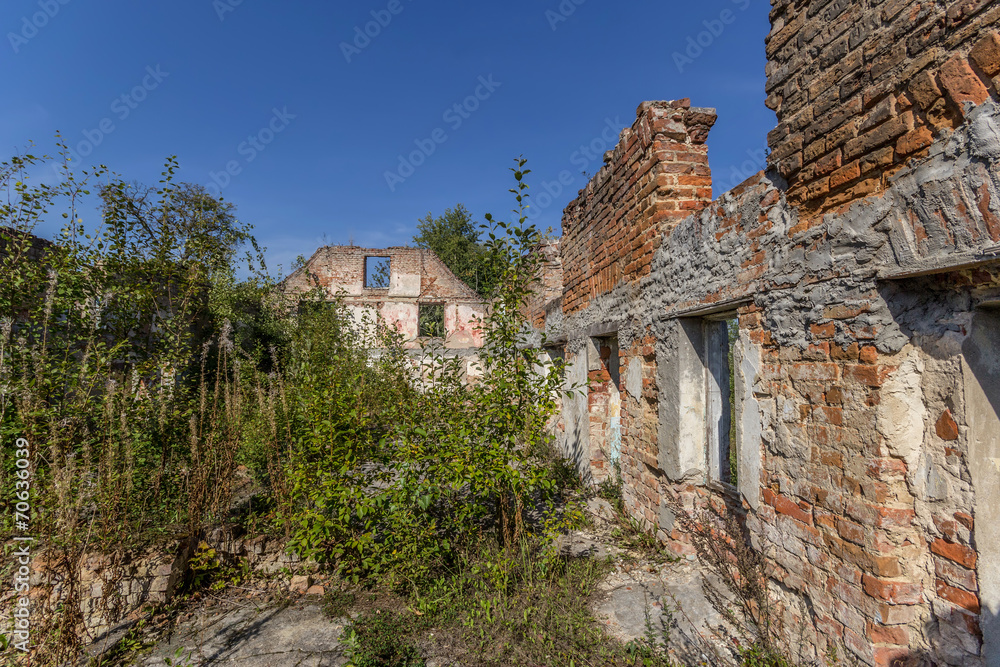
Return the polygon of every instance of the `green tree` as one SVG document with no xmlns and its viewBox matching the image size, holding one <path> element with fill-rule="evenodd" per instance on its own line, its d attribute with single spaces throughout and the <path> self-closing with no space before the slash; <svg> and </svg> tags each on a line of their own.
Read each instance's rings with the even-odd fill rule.
<svg viewBox="0 0 1000 667">
<path fill-rule="evenodd" d="M 485 247 L 480 241 L 479 225 L 473 221 L 470 212 L 460 203 L 453 209 L 446 209 L 444 214 L 436 218 L 430 213 L 418 223 L 418 234 L 413 237 L 418 247 L 432 249 L 451 271 L 458 277 L 484 297 L 490 295 L 496 283 L 496 272 L 492 270 Z"/>
</svg>

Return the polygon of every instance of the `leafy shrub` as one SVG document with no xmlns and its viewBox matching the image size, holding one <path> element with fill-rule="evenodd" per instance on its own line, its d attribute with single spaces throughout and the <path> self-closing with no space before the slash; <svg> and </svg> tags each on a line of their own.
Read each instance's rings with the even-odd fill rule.
<svg viewBox="0 0 1000 667">
<path fill-rule="evenodd" d="M 390 612 L 369 614 L 359 617 L 347 628 L 350 663 L 354 667 L 424 667 L 425 663 L 414 645 L 409 640 L 407 631 L 399 626 L 407 623 L 400 615 Z"/>
</svg>

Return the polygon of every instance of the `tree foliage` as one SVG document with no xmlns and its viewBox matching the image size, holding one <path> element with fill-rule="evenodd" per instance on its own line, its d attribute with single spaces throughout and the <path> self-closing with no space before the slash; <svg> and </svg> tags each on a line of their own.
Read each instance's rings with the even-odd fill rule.
<svg viewBox="0 0 1000 667">
<path fill-rule="evenodd" d="M 494 305 L 480 323 L 485 341 L 475 382 L 467 382 L 468 360 L 430 351 L 415 359 L 394 327 L 382 321 L 359 320 L 345 305 L 317 288 L 291 305 L 259 264 L 248 278 L 238 278 L 235 264 L 243 249 L 260 250 L 232 206 L 174 178 L 177 164 L 170 159 L 157 188 L 140 187 L 102 171 L 77 176 L 68 169 L 59 185 L 28 186 L 27 173 L 45 160 L 24 156 L 0 165 L 0 188 L 9 195 L 0 205 L 0 464 L 0 531 L 14 533 L 12 501 L 20 476 L 8 448 L 20 437 L 31 442 L 31 534 L 46 553 L 44 573 L 71 595 L 82 584 L 84 554 L 105 550 L 124 563 L 128 553 L 198 536 L 233 512 L 232 489 L 240 463 L 255 477 L 266 513 L 254 524 L 351 577 L 415 587 L 449 571 L 465 542 L 490 531 L 510 550 L 526 532 L 524 509 L 552 499 L 558 488 L 542 453 L 561 387 L 561 370 L 525 347 L 523 308 L 537 277 L 537 231 L 525 222 L 525 162 L 515 167 L 516 220 L 502 223 L 487 215 L 488 239 L 475 245 L 467 210 L 451 211 L 449 219 L 480 266 L 497 267 L 489 289 Z M 78 603 L 53 595 L 38 613 L 38 652 L 56 665 L 71 662 L 87 637 Z M 62 206 L 67 224 L 54 243 L 37 247 L 31 231 Z M 78 213 L 93 181 L 100 181 L 101 223 L 87 227 Z M 109 622 L 131 611 L 109 592 Z M 438 225 L 432 218 L 423 231 L 429 236 Z"/>
<path fill-rule="evenodd" d="M 418 247 L 432 249 L 454 274 L 481 295 L 488 298 L 496 284 L 497 273 L 490 260 L 490 255 L 480 236 L 480 225 L 473 221 L 471 214 L 460 202 L 454 209 L 446 209 L 444 214 L 435 218 L 430 212 L 418 224 L 418 234 L 414 236 L 414 241 Z"/>
</svg>

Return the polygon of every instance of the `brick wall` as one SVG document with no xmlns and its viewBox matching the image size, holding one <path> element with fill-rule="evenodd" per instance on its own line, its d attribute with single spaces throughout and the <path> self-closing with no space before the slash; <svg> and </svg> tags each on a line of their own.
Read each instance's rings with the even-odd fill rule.
<svg viewBox="0 0 1000 667">
<path fill-rule="evenodd" d="M 866 665 L 889 665 L 902 658 L 952 665 L 983 665 L 996 615 L 981 607 L 985 540 L 977 537 L 994 514 L 976 480 L 984 461 L 972 434 L 976 419 L 969 395 L 972 324 L 1000 295 L 1000 106 L 993 101 L 1000 54 L 996 3 L 838 2 L 774 2 L 768 90 L 781 124 L 770 136 L 773 166 L 710 203 L 695 184 L 656 182 L 680 173 L 710 179 L 703 140 L 714 114 L 676 103 L 645 104 L 598 175 L 564 213 L 562 318 L 544 321 L 549 335 L 566 342 L 570 381 L 599 380 L 594 393 L 564 400 L 562 444 L 573 457 L 594 457 L 605 383 L 595 342 L 614 335 L 620 349 L 623 495 L 628 509 L 679 556 L 693 553 L 675 518 L 674 505 L 719 514 L 736 511 L 767 560 L 794 645 L 815 660 L 831 645 Z M 699 322 L 723 312 L 737 314 L 739 325 L 736 413 L 740 462 L 736 488 L 709 479 L 704 430 L 705 409 Z M 658 113 L 670 115 L 670 135 L 656 135 Z"/>
<path fill-rule="evenodd" d="M 619 144 L 605 156 L 605 164 L 576 199 L 567 207 L 563 220 L 562 252 L 564 276 L 563 312 L 572 313 L 586 307 L 595 296 L 608 292 L 623 282 L 634 282 L 649 273 L 649 266 L 662 234 L 678 221 L 712 201 L 711 180 L 705 142 L 716 117 L 714 110 L 693 108 L 687 99 L 670 102 L 647 102 L 639 107 L 635 124 L 622 132 Z"/>
<path fill-rule="evenodd" d="M 559 239 L 553 239 L 542 242 L 536 251 L 540 255 L 539 268 L 539 277 L 525 307 L 529 323 L 538 330 L 545 331 L 546 325 L 548 308 L 553 302 L 561 300 L 563 287 L 563 270 Z"/>
<path fill-rule="evenodd" d="M 767 105 L 777 113 L 779 123 L 769 136 L 770 162 L 787 181 L 789 202 L 800 209 L 806 224 L 817 215 L 863 197 L 885 193 L 893 176 L 911 160 L 925 155 L 934 140 L 944 138 L 963 121 L 965 103 L 979 104 L 997 94 L 1000 69 L 1000 43 L 993 31 L 1000 22 L 1000 6 L 987 0 L 939 2 L 904 0 L 772 0 L 771 31 L 767 38 Z"/>
<path fill-rule="evenodd" d="M 446 344 L 451 347 L 469 348 L 482 346 L 482 338 L 475 321 L 485 312 L 479 295 L 453 274 L 432 250 L 401 247 L 373 249 L 350 246 L 328 246 L 319 249 L 307 262 L 284 281 L 282 288 L 286 294 L 301 294 L 318 286 L 331 297 L 338 294 L 348 308 L 360 314 L 370 309 L 396 325 L 412 345 L 416 345 L 419 309 L 421 305 L 444 304 Z M 365 279 L 367 257 L 390 258 L 389 287 L 378 289 L 367 286 Z"/>
</svg>

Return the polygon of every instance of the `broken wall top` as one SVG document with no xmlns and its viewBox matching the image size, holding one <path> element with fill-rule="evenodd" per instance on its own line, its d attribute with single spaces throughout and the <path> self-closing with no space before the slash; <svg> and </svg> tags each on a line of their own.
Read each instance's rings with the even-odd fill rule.
<svg viewBox="0 0 1000 667">
<path fill-rule="evenodd" d="M 306 264 L 286 279 L 283 286 L 285 292 L 306 292 L 317 283 L 332 296 L 339 293 L 352 300 L 391 301 L 415 301 L 419 303 L 458 303 L 479 304 L 483 301 L 476 292 L 457 277 L 431 249 L 396 247 L 377 249 L 350 246 L 328 246 L 318 249 Z M 388 258 L 390 262 L 389 288 L 374 288 L 366 286 L 366 258 Z"/>
</svg>

